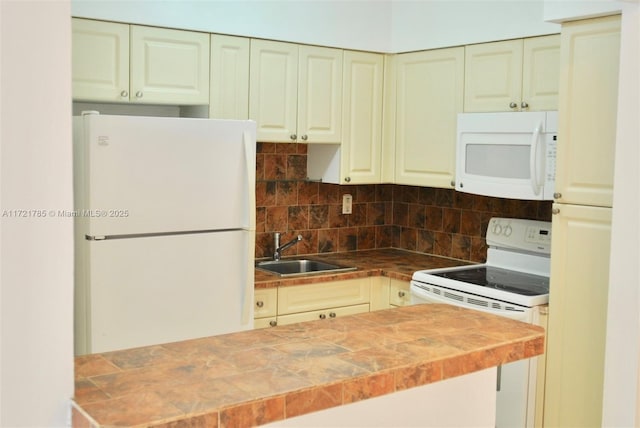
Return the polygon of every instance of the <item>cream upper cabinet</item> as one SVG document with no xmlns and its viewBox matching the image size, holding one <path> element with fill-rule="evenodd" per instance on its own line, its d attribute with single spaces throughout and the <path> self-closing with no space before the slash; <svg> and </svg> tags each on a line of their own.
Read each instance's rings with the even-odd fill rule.
<svg viewBox="0 0 640 428">
<path fill-rule="evenodd" d="M 617 102 L 620 41 L 620 20 L 619 16 L 569 22 L 562 25 L 561 78 L 561 88 L 556 175 L 556 198 L 557 202 L 601 206 L 612 206 L 613 196 L 614 160 L 616 132 Z"/>
<path fill-rule="evenodd" d="M 465 82 L 464 111 L 469 112 L 558 110 L 558 95 L 560 40 L 559 35 L 546 36 L 471 45 L 465 46 Z"/>
<path fill-rule="evenodd" d="M 185 105 L 204 105 L 209 103 L 209 35 L 204 33 L 123 24 L 74 18 L 72 38 L 73 63 L 72 74 L 73 96 L 75 100 L 90 101 Z"/>
<path fill-rule="evenodd" d="M 343 80 L 344 84 L 343 101 L 343 127 L 341 151 L 341 167 L 342 183 L 349 184 L 368 184 L 381 182 L 382 130 L 382 115 L 384 58 L 382 54 L 350 51 L 345 51 Z"/>
<path fill-rule="evenodd" d="M 457 114 L 463 110 L 464 74 L 464 48 L 457 47 L 396 55 L 396 88 L 395 183 L 400 184 L 447 188 L 454 187 L 456 134 Z"/>
<path fill-rule="evenodd" d="M 250 42 L 249 38 L 220 35 L 212 34 L 210 43 L 211 47 L 210 58 L 210 93 L 209 114 L 210 118 L 229 119 L 249 119 L 249 72 Z"/>
<path fill-rule="evenodd" d="M 72 23 L 72 91 L 74 100 L 111 101 L 129 101 L 129 25 L 124 24 L 73 18 Z"/>
<path fill-rule="evenodd" d="M 131 84 L 130 99 L 137 102 L 182 105 L 189 104 L 204 105 L 209 103 L 209 34 L 169 29 L 132 25 L 131 30 L 131 69 L 130 80 Z"/>
<path fill-rule="evenodd" d="M 557 211 L 552 220 L 552 253 L 550 288 L 551 292 L 549 305 L 544 416 L 544 427 L 601 427 L 608 295 L 611 208 L 553 204 Z"/>
<path fill-rule="evenodd" d="M 339 143 L 341 138 L 342 50 L 330 48 L 306 46 L 288 43 L 260 40 L 251 40 L 249 117 L 257 122 L 257 140 L 267 142 L 280 142 Z"/>
</svg>

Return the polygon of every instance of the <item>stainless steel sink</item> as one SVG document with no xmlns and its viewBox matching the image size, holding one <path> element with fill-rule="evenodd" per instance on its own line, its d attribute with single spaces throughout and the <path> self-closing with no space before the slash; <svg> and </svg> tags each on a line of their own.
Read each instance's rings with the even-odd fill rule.
<svg viewBox="0 0 640 428">
<path fill-rule="evenodd" d="M 315 274 L 321 273 L 344 272 L 358 269 L 355 267 L 347 267 L 315 260 L 303 259 L 292 259 L 290 260 L 264 261 L 256 263 L 256 268 L 262 270 L 277 274 L 284 277 L 293 276 Z"/>
</svg>

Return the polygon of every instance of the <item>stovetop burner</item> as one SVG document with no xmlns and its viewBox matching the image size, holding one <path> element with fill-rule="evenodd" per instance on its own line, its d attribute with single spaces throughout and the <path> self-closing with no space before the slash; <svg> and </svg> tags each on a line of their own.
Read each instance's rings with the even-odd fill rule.
<svg viewBox="0 0 640 428">
<path fill-rule="evenodd" d="M 535 296 L 549 294 L 549 278 L 542 276 L 525 273 L 496 267 L 482 265 L 480 266 L 472 266 L 468 268 L 431 273 L 432 275 L 473 284 L 484 287 L 527 296 Z"/>
</svg>

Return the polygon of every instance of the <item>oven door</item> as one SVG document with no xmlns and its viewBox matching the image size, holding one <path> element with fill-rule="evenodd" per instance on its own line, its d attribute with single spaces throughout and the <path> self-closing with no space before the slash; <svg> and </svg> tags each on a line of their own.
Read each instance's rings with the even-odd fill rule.
<svg viewBox="0 0 640 428">
<path fill-rule="evenodd" d="M 525 359 L 499 366 L 498 370 L 496 408 L 496 428 L 524 427 L 529 428 L 534 426 L 536 388 L 536 376 L 537 360 Z M 533 323 L 535 309 L 511 304 L 417 281 L 412 281 L 410 286 L 411 304 L 436 303 L 448 304 L 493 314 L 528 323 Z"/>
</svg>

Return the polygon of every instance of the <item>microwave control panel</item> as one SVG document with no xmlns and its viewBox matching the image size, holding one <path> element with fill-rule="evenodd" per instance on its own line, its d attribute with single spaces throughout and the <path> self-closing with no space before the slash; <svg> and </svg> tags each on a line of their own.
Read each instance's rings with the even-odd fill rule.
<svg viewBox="0 0 640 428">
<path fill-rule="evenodd" d="M 551 245 L 551 222 L 509 218 L 492 218 L 489 223 L 486 236 L 487 245 L 497 247 L 508 248 L 539 253 L 549 254 Z"/>
</svg>

